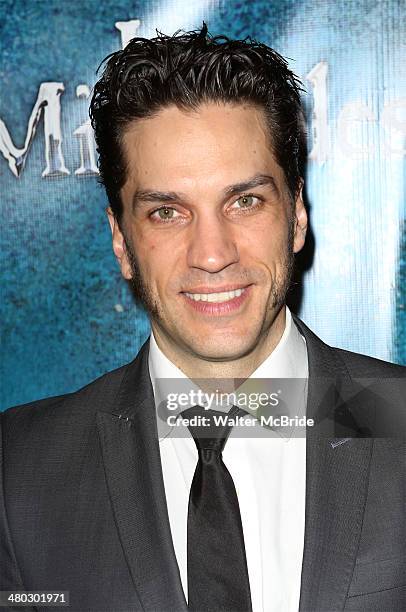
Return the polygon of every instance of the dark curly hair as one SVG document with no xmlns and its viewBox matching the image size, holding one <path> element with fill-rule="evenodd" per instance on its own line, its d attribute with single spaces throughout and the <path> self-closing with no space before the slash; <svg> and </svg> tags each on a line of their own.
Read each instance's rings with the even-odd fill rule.
<svg viewBox="0 0 406 612">
<path fill-rule="evenodd" d="M 203 102 L 250 103 L 264 109 L 270 133 L 273 152 L 278 163 L 284 172 L 290 194 L 294 198 L 299 187 L 306 150 L 303 118 L 300 100 L 301 82 L 288 68 L 287 61 L 275 51 L 249 37 L 243 40 L 232 40 L 224 36 L 210 36 L 204 22 L 201 31 L 177 32 L 171 37 L 157 31 L 157 37 L 150 39 L 134 37 L 125 48 L 110 55 L 103 61 L 104 69 L 101 77 L 95 85 L 89 111 L 98 150 L 100 178 L 105 187 L 110 205 L 119 224 L 122 216 L 122 204 L 119 192 L 126 180 L 126 166 L 121 145 L 122 135 L 127 125 L 135 120 L 152 116 L 164 107 L 173 104 L 182 109 L 195 109 Z"/>
</svg>

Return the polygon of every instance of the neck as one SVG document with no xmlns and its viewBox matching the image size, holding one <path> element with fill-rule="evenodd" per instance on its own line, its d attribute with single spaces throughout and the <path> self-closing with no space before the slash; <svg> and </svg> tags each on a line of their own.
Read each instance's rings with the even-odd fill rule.
<svg viewBox="0 0 406 612">
<path fill-rule="evenodd" d="M 184 347 L 174 342 L 172 338 L 165 334 L 163 330 L 152 321 L 151 324 L 157 345 L 167 358 L 183 372 L 189 379 L 247 379 L 274 350 L 282 337 L 286 323 L 286 307 L 282 306 L 267 330 L 258 340 L 253 349 L 243 356 L 236 359 L 224 361 L 210 360 L 204 358 L 191 352 Z"/>
</svg>

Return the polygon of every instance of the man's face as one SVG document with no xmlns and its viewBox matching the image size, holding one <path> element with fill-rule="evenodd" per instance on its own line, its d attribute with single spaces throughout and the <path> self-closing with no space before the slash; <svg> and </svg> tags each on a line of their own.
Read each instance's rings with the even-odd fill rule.
<svg viewBox="0 0 406 612">
<path fill-rule="evenodd" d="M 193 111 L 183 111 L 173 106 L 163 109 L 153 117 L 135 122 L 124 132 L 123 143 L 127 164 L 127 180 L 121 192 L 123 204 L 122 233 L 110 214 L 114 247 L 124 277 L 131 280 L 149 312 L 155 335 L 192 356 L 211 361 L 230 361 L 248 355 L 267 334 L 284 301 L 290 280 L 294 254 L 303 246 L 306 218 L 301 195 L 293 204 L 288 192 L 283 172 L 273 157 L 267 128 L 262 111 L 251 106 L 208 103 Z"/>
</svg>

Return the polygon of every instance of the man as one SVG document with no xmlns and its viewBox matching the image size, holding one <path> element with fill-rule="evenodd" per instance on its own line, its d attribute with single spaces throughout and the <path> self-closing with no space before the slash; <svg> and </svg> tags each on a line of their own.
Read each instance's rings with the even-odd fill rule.
<svg viewBox="0 0 406 612">
<path fill-rule="evenodd" d="M 393 437 L 393 415 L 403 415 L 405 368 L 326 346 L 284 304 L 292 273 L 294 255 L 303 248 L 307 226 L 301 166 L 304 144 L 298 81 L 278 54 L 260 43 L 209 37 L 205 25 L 201 31 L 150 40 L 138 38 L 110 57 L 92 98 L 91 115 L 100 157 L 100 171 L 110 204 L 108 211 L 114 251 L 123 274 L 150 315 L 152 334 L 133 362 L 105 375 L 77 392 L 8 410 L 2 415 L 3 479 L 0 534 L 2 560 L 0 585 L 2 590 L 69 591 L 70 610 L 153 611 L 271 611 L 406 610 L 404 439 Z M 231 427 L 213 427 L 222 402 L 212 411 L 189 403 L 178 417 L 210 415 L 207 436 L 190 424 L 186 436 L 162 435 L 162 387 L 167 379 L 209 388 L 219 379 L 234 390 L 257 379 L 303 381 L 303 410 L 313 418 L 303 436 L 282 436 L 272 428 L 269 436 L 232 435 Z M 241 406 L 232 406 L 232 415 L 242 415 Z"/>
</svg>

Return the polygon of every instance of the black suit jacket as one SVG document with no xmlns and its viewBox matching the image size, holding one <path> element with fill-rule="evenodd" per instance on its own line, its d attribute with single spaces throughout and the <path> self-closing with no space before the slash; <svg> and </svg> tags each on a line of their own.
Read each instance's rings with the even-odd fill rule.
<svg viewBox="0 0 406 612">
<path fill-rule="evenodd" d="M 0 505 L 0 590 L 70 591 L 70 611 L 131 611 L 182 612 L 187 609 L 171 537 L 158 444 L 153 395 L 148 370 L 148 341 L 133 362 L 105 375 L 77 392 L 9 409 L 1 415 L 2 435 Z M 404 388 L 405 368 L 327 346 L 296 317 L 295 321 L 307 342 L 309 362 L 308 411 L 316 416 L 319 427 L 308 429 L 307 442 L 305 541 L 301 583 L 300 612 L 369 611 L 386 612 L 406 610 L 406 548 L 405 544 L 406 446 L 404 438 L 352 438 L 372 429 L 358 422 L 365 411 L 364 399 L 370 409 L 368 414 L 381 414 L 389 393 L 392 405 L 405 407 Z M 359 392 L 359 379 L 365 378 L 382 381 L 384 392 L 380 395 Z M 337 434 L 331 438 L 323 430 L 332 423 L 331 414 L 339 414 Z"/>
</svg>

